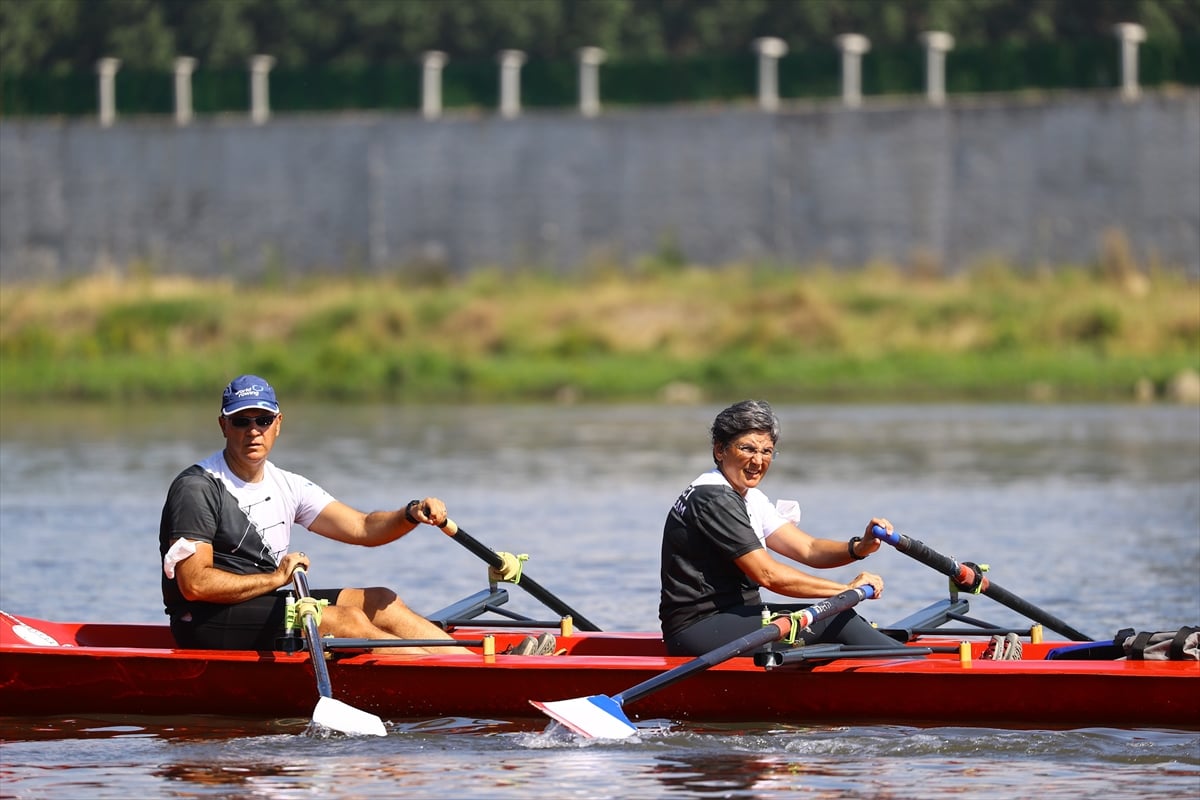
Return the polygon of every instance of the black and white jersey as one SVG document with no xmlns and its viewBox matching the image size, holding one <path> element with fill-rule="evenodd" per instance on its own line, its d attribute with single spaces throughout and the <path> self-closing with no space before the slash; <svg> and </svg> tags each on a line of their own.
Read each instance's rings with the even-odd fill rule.
<svg viewBox="0 0 1200 800">
<path fill-rule="evenodd" d="M 735 606 L 762 604 L 759 587 L 739 569 L 734 560 L 765 545 L 766 537 L 788 521 L 759 489 L 751 488 L 744 499 L 735 491 L 717 468 L 697 477 L 678 498 L 668 515 L 664 526 L 660 571 L 661 589 L 659 615 L 664 632 L 678 632 L 716 611 Z"/>
<path fill-rule="evenodd" d="M 247 483 L 235 475 L 226 463 L 222 450 L 187 468 L 176 477 L 168 491 L 160 524 L 160 555 L 163 560 L 162 595 L 168 612 L 186 605 L 174 579 L 174 565 L 190 555 L 189 541 L 212 544 L 215 567 L 237 574 L 271 573 L 288 551 L 293 523 L 308 528 L 322 511 L 334 498 L 321 487 L 304 477 L 266 463 L 262 482 Z"/>
</svg>

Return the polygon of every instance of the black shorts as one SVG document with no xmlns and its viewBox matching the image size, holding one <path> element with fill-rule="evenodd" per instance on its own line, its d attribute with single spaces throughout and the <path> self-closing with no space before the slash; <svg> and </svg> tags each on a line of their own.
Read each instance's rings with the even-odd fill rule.
<svg viewBox="0 0 1200 800">
<path fill-rule="evenodd" d="M 276 640 L 283 635 L 287 592 L 281 591 L 235 604 L 189 603 L 185 610 L 172 614 L 170 626 L 177 645 L 184 649 L 255 650 L 278 650 Z M 318 600 L 328 600 L 330 605 L 334 605 L 341 589 L 327 590 L 311 590 L 311 595 Z M 190 620 L 184 620 L 185 615 L 190 615 Z"/>
<path fill-rule="evenodd" d="M 762 605 L 733 607 L 715 613 L 678 632 L 663 635 L 668 654 L 697 656 L 706 653 L 743 636 L 753 633 L 762 627 Z M 825 620 L 816 621 L 809 630 L 801 631 L 797 638 L 807 644 L 834 642 L 854 645 L 893 646 L 897 643 L 850 609 Z M 783 613 L 804 608 L 806 603 L 794 606 L 769 606 L 774 613 Z"/>
</svg>

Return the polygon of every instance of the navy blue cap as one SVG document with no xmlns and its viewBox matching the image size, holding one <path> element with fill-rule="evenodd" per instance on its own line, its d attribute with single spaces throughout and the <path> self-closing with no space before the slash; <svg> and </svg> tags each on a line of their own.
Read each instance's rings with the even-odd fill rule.
<svg viewBox="0 0 1200 800">
<path fill-rule="evenodd" d="M 266 380 L 254 375 L 243 375 L 236 378 L 228 384 L 223 393 L 222 406 L 222 415 L 229 416 L 244 409 L 264 409 L 278 414 L 279 408 L 274 390 Z"/>
</svg>

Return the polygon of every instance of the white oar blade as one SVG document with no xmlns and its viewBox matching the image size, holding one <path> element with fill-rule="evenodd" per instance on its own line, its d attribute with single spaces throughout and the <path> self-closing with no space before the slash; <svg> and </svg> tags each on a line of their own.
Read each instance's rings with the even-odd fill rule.
<svg viewBox="0 0 1200 800">
<path fill-rule="evenodd" d="M 588 738 L 622 739 L 637 734 L 637 729 L 628 719 L 617 702 L 605 695 L 594 696 L 547 702 L 530 701 L 532 705 L 581 736 Z"/>
<path fill-rule="evenodd" d="M 386 736 L 386 729 L 381 719 L 377 716 L 355 708 L 345 703 L 332 698 L 320 697 L 313 714 L 313 721 L 329 729 L 352 735 L 363 735 Z"/>
</svg>

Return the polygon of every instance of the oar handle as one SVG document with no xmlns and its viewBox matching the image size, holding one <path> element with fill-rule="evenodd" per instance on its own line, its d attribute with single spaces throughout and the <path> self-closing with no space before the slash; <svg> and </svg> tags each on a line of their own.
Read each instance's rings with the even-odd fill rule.
<svg viewBox="0 0 1200 800">
<path fill-rule="evenodd" d="M 872 533 L 875 537 L 892 545 L 898 550 L 948 576 L 961 588 L 968 591 L 986 593 L 990 585 L 988 578 L 969 564 L 961 563 L 930 548 L 922 542 L 898 533 L 889 533 L 880 526 L 873 526 Z"/>
<path fill-rule="evenodd" d="M 799 615 L 797 619 L 800 628 L 805 628 L 810 626 L 815 622 L 837 614 L 858 604 L 861 600 L 873 598 L 875 594 L 874 586 L 865 584 L 859 587 L 848 589 L 832 597 L 821 600 L 804 609 Z"/>
<path fill-rule="evenodd" d="M 1015 595 L 993 582 L 970 564 L 961 563 L 930 548 L 922 542 L 902 534 L 888 532 L 880 526 L 873 526 L 871 533 L 877 538 L 892 545 L 901 552 L 947 576 L 958 586 L 966 590 L 981 593 L 1058 633 L 1075 641 L 1091 641 L 1092 638 L 1080 632 L 1062 620 Z"/>
<path fill-rule="evenodd" d="M 880 526 L 877 525 L 872 527 L 872 533 L 876 538 L 893 546 L 899 546 L 901 539 L 901 535 L 894 532 L 889 532 Z"/>
<path fill-rule="evenodd" d="M 522 573 L 518 584 L 531 595 L 552 610 L 563 616 L 571 616 L 575 628 L 586 631 L 599 632 L 600 628 L 534 580 L 526 574 Z M 441 527 L 445 533 L 493 568 L 503 569 L 505 565 L 501 556 L 463 530 L 452 519 L 448 518 Z"/>
</svg>

